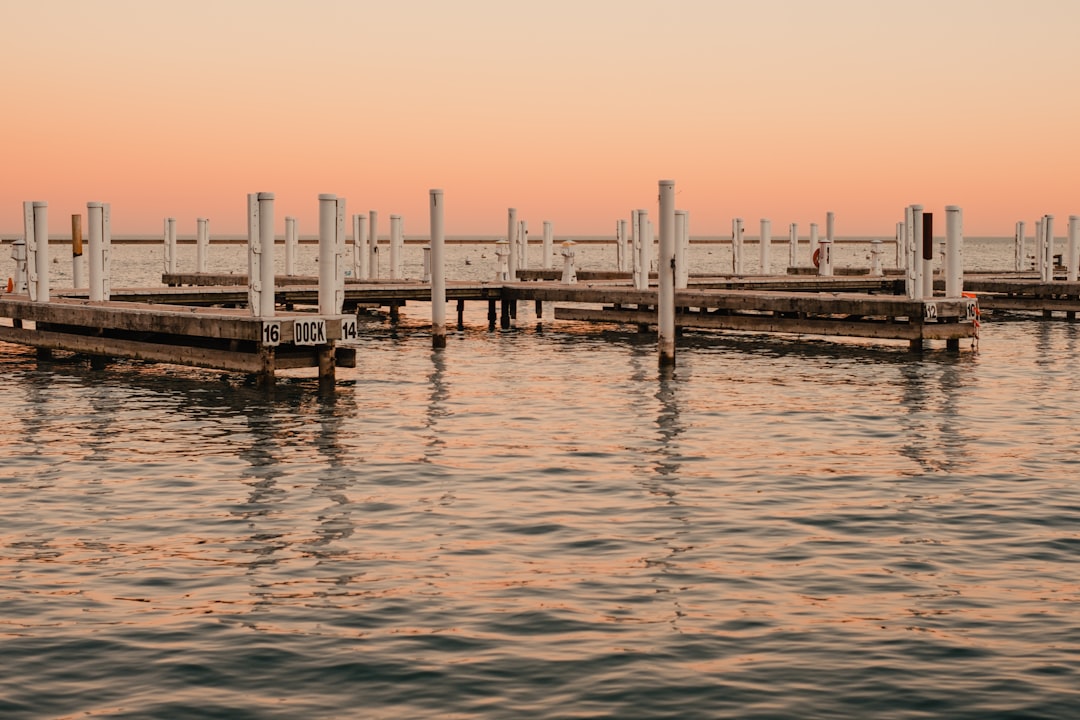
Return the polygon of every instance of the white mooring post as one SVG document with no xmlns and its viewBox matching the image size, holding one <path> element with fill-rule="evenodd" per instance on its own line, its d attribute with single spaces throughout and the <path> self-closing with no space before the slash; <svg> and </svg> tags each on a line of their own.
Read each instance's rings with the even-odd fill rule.
<svg viewBox="0 0 1080 720">
<path fill-rule="evenodd" d="M 208 226 L 208 219 L 204 218 L 197 218 L 196 247 L 196 273 L 206 273 L 207 269 L 207 258 L 209 241 Z"/>
<path fill-rule="evenodd" d="M 897 222 L 895 236 L 895 268 L 905 268 L 906 255 L 903 251 L 904 243 L 904 222 Z"/>
<path fill-rule="evenodd" d="M 368 214 L 369 228 L 368 236 L 370 253 L 369 260 L 369 279 L 375 279 L 379 278 L 380 272 L 378 246 L 378 222 L 377 211 L 371 209 Z"/>
<path fill-rule="evenodd" d="M 834 273 L 833 258 L 832 254 L 835 249 L 835 214 L 831 211 L 827 211 L 826 216 L 826 239 L 828 243 L 827 251 L 822 249 L 821 258 L 821 265 L 824 271 L 818 274 L 832 277 Z"/>
<path fill-rule="evenodd" d="M 650 258 L 651 240 L 649 229 L 648 211 L 644 209 L 636 210 L 637 218 L 637 237 L 634 273 L 635 288 L 639 290 L 646 290 L 649 286 Z"/>
<path fill-rule="evenodd" d="M 257 317 L 260 311 L 262 290 L 260 261 L 261 257 L 259 226 L 259 202 L 257 193 L 249 193 L 247 197 L 248 239 L 248 294 L 249 308 L 252 315 Z"/>
<path fill-rule="evenodd" d="M 27 283 L 27 255 L 26 242 L 25 238 L 17 238 L 12 244 L 11 258 L 16 262 L 16 272 L 13 291 L 20 294 L 28 292 Z"/>
<path fill-rule="evenodd" d="M 1043 219 L 1040 219 L 1035 222 L 1034 253 L 1034 260 L 1032 269 L 1037 270 L 1041 279 L 1045 279 L 1044 258 L 1045 257 L 1043 227 Z"/>
<path fill-rule="evenodd" d="M 430 242 L 422 247 L 422 274 L 421 283 L 431 283 L 431 247 Z"/>
<path fill-rule="evenodd" d="M 627 238 L 628 248 L 628 254 L 626 258 L 626 268 L 632 275 L 632 279 L 637 277 L 633 274 L 639 258 L 638 245 L 640 241 L 638 233 L 639 226 L 638 215 L 638 210 L 634 209 L 631 213 L 630 224 Z M 633 283 L 636 288 L 636 279 L 634 279 Z"/>
<path fill-rule="evenodd" d="M 528 226 L 526 220 L 520 220 L 518 229 L 519 253 L 519 269 L 524 270 L 529 269 L 528 248 Z"/>
<path fill-rule="evenodd" d="M 176 235 L 175 218 L 166 218 L 164 221 L 164 256 L 165 272 L 169 274 L 175 274 L 177 271 L 177 250 Z"/>
<path fill-rule="evenodd" d="M 27 256 L 28 290 L 31 301 L 46 302 L 50 301 L 48 237 L 48 203 L 41 201 L 26 201 L 24 205 L 24 228 Z"/>
<path fill-rule="evenodd" d="M 814 253 L 820 248 L 818 223 L 810 223 L 810 256 L 813 264 Z"/>
<path fill-rule="evenodd" d="M 659 183 L 659 227 L 660 241 L 658 263 L 658 338 L 659 364 L 662 367 L 675 365 L 675 308 L 674 291 L 676 267 L 676 219 L 674 181 L 662 179 Z"/>
<path fill-rule="evenodd" d="M 883 256 L 882 243 L 882 239 L 873 239 L 871 242 L 871 262 L 870 275 L 876 277 L 880 277 L 884 275 L 883 271 L 882 254 Z"/>
<path fill-rule="evenodd" d="M 367 216 L 363 214 L 355 215 L 354 234 L 354 255 L 355 275 L 362 280 L 367 280 L 370 276 L 370 254 Z"/>
<path fill-rule="evenodd" d="M 518 268 L 518 258 L 519 248 L 517 239 L 518 225 L 516 208 L 508 208 L 507 241 L 509 244 L 508 269 L 510 281 L 516 281 L 517 277 L 516 272 Z"/>
<path fill-rule="evenodd" d="M 732 221 L 732 271 L 734 275 L 743 275 L 743 222 L 742 218 L 734 218 Z"/>
<path fill-rule="evenodd" d="M 1043 263 L 1045 274 L 1043 278 L 1043 282 L 1049 282 L 1054 280 L 1054 275 L 1053 248 L 1054 242 L 1053 227 L 1054 215 L 1045 215 L 1043 219 L 1043 234 L 1044 238 L 1043 242 L 1044 254 Z"/>
<path fill-rule="evenodd" d="M 402 274 L 403 223 L 401 215 L 391 215 L 390 218 L 390 277 L 393 279 L 402 279 Z"/>
<path fill-rule="evenodd" d="M 258 205 L 259 263 L 259 279 L 261 287 L 260 301 L 257 316 L 269 318 L 275 316 L 275 283 L 274 260 L 274 193 L 260 192 L 257 196 Z"/>
<path fill-rule="evenodd" d="M 432 345 L 434 349 L 446 348 L 446 295 L 444 249 L 445 242 L 444 213 L 444 194 L 442 189 L 430 189 L 430 193 L 431 296 L 432 318 Z"/>
<path fill-rule="evenodd" d="M 621 272 L 626 270 L 626 262 L 627 238 L 626 236 L 627 225 L 625 220 L 620 219 L 616 221 L 616 269 Z"/>
<path fill-rule="evenodd" d="M 797 223 L 791 223 L 789 227 L 789 267 L 793 268 L 797 266 L 798 246 L 798 228 Z"/>
<path fill-rule="evenodd" d="M 84 275 L 82 258 L 83 254 L 82 214 L 74 214 L 71 216 L 72 224 L 72 288 L 79 288 L 86 287 L 86 283 Z"/>
<path fill-rule="evenodd" d="M 577 282 L 576 271 L 574 260 L 575 254 L 573 248 L 576 243 L 572 239 L 568 239 L 561 244 L 563 249 L 561 253 L 564 260 L 562 282 L 568 284 L 574 284 Z"/>
<path fill-rule="evenodd" d="M 296 274 L 296 263 L 297 231 L 296 218 L 288 215 L 285 219 L 285 235 L 284 240 L 285 262 L 285 276 L 292 276 Z"/>
<path fill-rule="evenodd" d="M 911 218 L 910 233 L 912 262 L 915 269 L 914 299 L 924 299 L 924 284 L 923 280 L 924 270 L 924 264 L 922 260 L 923 232 L 923 205 L 911 205 Z"/>
<path fill-rule="evenodd" d="M 957 298 L 962 297 L 963 289 L 963 245 L 962 212 L 961 208 L 957 206 L 946 206 L 946 217 L 945 296 L 951 298 Z"/>
<path fill-rule="evenodd" d="M 543 262 L 542 267 L 546 270 L 552 269 L 553 239 L 553 225 L 551 221 L 543 221 Z"/>
<path fill-rule="evenodd" d="M 1018 221 L 1016 224 L 1014 248 L 1014 268 L 1016 272 L 1022 272 L 1024 269 L 1025 245 L 1025 221 Z"/>
<path fill-rule="evenodd" d="M 88 202 L 87 207 L 89 246 L 89 300 L 94 301 L 108 301 L 110 297 L 110 262 L 111 228 L 110 207 L 108 203 Z"/>
<path fill-rule="evenodd" d="M 686 289 L 688 285 L 688 248 L 689 244 L 688 211 L 684 210 L 675 210 L 675 239 L 674 258 L 676 271 L 674 283 L 676 289 Z"/>
<path fill-rule="evenodd" d="M 509 243 L 506 239 L 501 239 L 495 243 L 495 252 L 497 263 L 497 268 L 495 282 L 509 282 L 509 251 L 508 247 Z"/>
<path fill-rule="evenodd" d="M 332 194 L 320 194 L 318 198 L 319 202 L 319 283 L 318 287 L 319 313 L 324 316 L 340 315 L 343 299 L 344 274 L 341 260 L 344 254 L 345 234 L 345 199 Z"/>
<path fill-rule="evenodd" d="M 771 220 L 763 218 L 760 222 L 760 229 L 759 252 L 760 274 L 765 275 L 770 275 L 771 261 L 770 253 L 771 247 Z"/>
<path fill-rule="evenodd" d="M 1078 279 L 1078 269 L 1080 269 L 1080 216 L 1074 215 L 1069 216 L 1068 235 L 1068 249 L 1067 272 L 1067 280 L 1075 283 Z"/>
</svg>

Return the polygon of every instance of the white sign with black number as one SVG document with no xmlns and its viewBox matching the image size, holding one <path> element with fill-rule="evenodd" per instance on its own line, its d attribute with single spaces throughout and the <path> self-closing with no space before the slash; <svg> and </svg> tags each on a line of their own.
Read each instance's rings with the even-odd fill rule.
<svg viewBox="0 0 1080 720">
<path fill-rule="evenodd" d="M 261 336 L 262 344 L 266 346 L 278 346 L 281 341 L 281 321 L 267 321 L 262 324 Z"/>
<path fill-rule="evenodd" d="M 966 320 L 975 320 L 978 315 L 978 308 L 977 301 L 968 301 L 966 308 Z"/>
<path fill-rule="evenodd" d="M 341 338 L 344 340 L 354 340 L 358 337 L 357 322 L 356 317 L 344 317 L 341 322 Z"/>
<path fill-rule="evenodd" d="M 322 318 L 316 319 L 298 319 L 294 321 L 293 338 L 294 345 L 318 345 L 327 344 L 326 321 Z"/>
<path fill-rule="evenodd" d="M 925 303 L 924 306 L 924 320 L 936 320 L 938 317 L 938 308 L 937 304 L 933 303 Z"/>
</svg>

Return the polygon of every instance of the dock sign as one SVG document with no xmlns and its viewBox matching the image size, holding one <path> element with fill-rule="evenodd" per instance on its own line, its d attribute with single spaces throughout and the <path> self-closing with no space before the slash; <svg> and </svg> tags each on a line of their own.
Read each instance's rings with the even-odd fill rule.
<svg viewBox="0 0 1080 720">
<path fill-rule="evenodd" d="M 298 319 L 294 321 L 293 340 L 294 344 L 299 345 L 322 345 L 328 343 L 326 329 L 326 321 L 322 318 L 316 319 Z"/>
<path fill-rule="evenodd" d="M 262 323 L 262 329 L 261 338 L 263 346 L 278 346 L 281 341 L 281 321 L 268 321 Z"/>
</svg>

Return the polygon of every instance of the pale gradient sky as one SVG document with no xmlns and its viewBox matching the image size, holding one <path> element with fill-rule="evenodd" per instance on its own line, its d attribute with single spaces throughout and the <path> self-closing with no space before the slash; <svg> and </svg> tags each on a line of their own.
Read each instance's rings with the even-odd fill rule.
<svg viewBox="0 0 1080 720">
<path fill-rule="evenodd" d="M 182 234 L 194 233 L 196 216 L 210 217 L 212 233 L 244 233 L 247 192 L 274 191 L 280 233 L 287 214 L 298 216 L 302 235 L 315 233 L 318 193 L 345 196 L 348 211 L 404 215 L 406 234 L 427 233 L 427 190 L 446 190 L 448 234 L 505 233 L 507 207 L 515 206 L 535 233 L 546 218 L 562 234 L 606 234 L 636 206 L 656 212 L 657 180 L 672 178 L 695 235 L 729 234 L 731 217 L 744 217 L 751 232 L 768 216 L 778 237 L 795 221 L 803 232 L 835 210 L 838 234 L 890 236 L 907 203 L 942 212 L 946 203 L 963 206 L 967 235 L 1010 235 L 1015 221 L 1080 213 L 1080 89 L 1080 0 L 480 0 L 367 2 L 338 0 L 0 0 L 3 83 L 0 233 L 21 234 L 21 201 L 49 200 L 51 233 L 62 233 L 88 200 L 111 202 L 114 234 L 159 234 L 164 216 L 175 216 Z"/>
</svg>

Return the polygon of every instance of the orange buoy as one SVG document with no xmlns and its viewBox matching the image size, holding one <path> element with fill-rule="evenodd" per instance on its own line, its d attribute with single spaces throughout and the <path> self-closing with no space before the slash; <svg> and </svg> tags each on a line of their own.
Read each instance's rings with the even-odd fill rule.
<svg viewBox="0 0 1080 720">
<path fill-rule="evenodd" d="M 13 278 L 9 277 L 7 282 L 6 291 L 6 292 L 11 293 L 12 293 L 14 289 L 14 285 Z"/>
<path fill-rule="evenodd" d="M 813 265 L 816 267 L 820 267 L 820 255 L 821 251 L 820 247 L 816 249 L 815 248 L 812 258 Z"/>
</svg>

